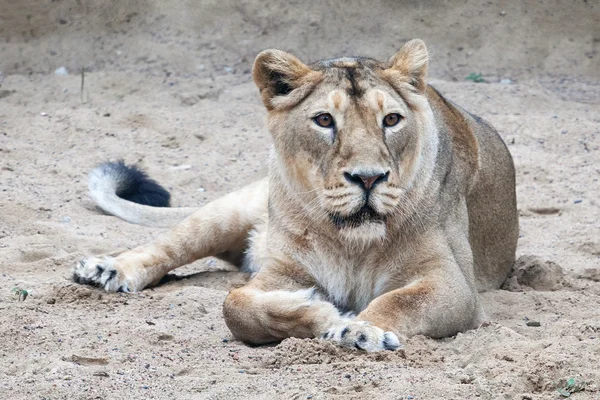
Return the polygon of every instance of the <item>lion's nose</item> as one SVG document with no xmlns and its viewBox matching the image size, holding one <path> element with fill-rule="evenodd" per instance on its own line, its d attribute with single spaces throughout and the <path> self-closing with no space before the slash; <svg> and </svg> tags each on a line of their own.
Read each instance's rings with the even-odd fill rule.
<svg viewBox="0 0 600 400">
<path fill-rule="evenodd" d="M 357 184 L 361 186 L 367 191 L 371 190 L 376 185 L 381 182 L 387 181 L 389 175 L 389 171 L 385 172 L 377 172 L 375 173 L 371 172 L 367 172 L 353 171 L 353 173 L 344 173 L 345 178 L 350 182 Z"/>
</svg>

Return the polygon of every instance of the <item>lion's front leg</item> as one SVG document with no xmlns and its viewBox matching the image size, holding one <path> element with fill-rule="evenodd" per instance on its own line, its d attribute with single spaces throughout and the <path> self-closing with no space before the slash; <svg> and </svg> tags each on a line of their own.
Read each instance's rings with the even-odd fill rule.
<svg viewBox="0 0 600 400">
<path fill-rule="evenodd" d="M 383 329 L 394 332 L 401 336 L 411 336 L 420 334 L 436 338 L 451 336 L 459 332 L 477 327 L 483 320 L 484 314 L 478 303 L 477 292 L 467 281 L 457 265 L 453 265 L 440 268 L 404 287 L 386 293 L 376 298 L 357 316 L 358 320 L 367 321 Z"/>
<path fill-rule="evenodd" d="M 251 344 L 262 344 L 274 342 L 290 337 L 303 338 L 317 337 L 332 341 L 343 346 L 368 351 L 394 350 L 400 347 L 399 339 L 393 332 L 387 332 L 365 321 L 357 321 L 353 315 L 343 314 L 331 303 L 322 299 L 318 292 L 313 288 L 304 287 L 300 284 L 289 285 L 289 277 L 279 277 L 268 272 L 261 271 L 257 277 L 246 286 L 232 291 L 224 302 L 224 316 L 227 325 L 236 338 Z M 287 290 L 280 290 L 283 286 Z"/>
</svg>

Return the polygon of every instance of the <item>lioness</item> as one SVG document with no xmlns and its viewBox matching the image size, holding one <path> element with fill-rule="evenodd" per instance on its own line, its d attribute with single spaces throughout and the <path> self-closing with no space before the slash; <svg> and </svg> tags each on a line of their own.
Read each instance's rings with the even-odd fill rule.
<svg viewBox="0 0 600 400">
<path fill-rule="evenodd" d="M 403 337 L 420 334 L 438 338 L 476 327 L 485 317 L 478 300 L 478 291 L 498 288 L 506 278 L 515 256 L 518 233 L 514 165 L 505 144 L 491 126 L 447 100 L 425 81 L 429 55 L 422 40 L 411 40 L 386 63 L 366 58 L 339 58 L 306 65 L 289 53 L 269 49 L 257 55 L 252 74 L 268 112 L 268 125 L 273 141 L 268 177 L 195 210 L 150 207 L 126 200 L 134 191 L 140 203 L 155 204 L 138 198 L 142 195 L 169 197 L 159 186 L 125 164 L 106 164 L 92 171 L 90 178 L 91 196 L 101 208 L 128 221 L 155 226 L 169 226 L 192 214 L 153 242 L 125 252 L 114 258 L 90 258 L 75 265 L 74 280 L 99 286 L 108 291 L 138 291 L 155 284 L 170 270 L 206 256 L 243 260 L 243 268 L 255 274 L 247 285 L 231 291 L 224 302 L 224 321 L 237 339 L 257 345 L 289 338 L 322 337 L 345 346 L 371 351 L 398 349 Z"/>
</svg>

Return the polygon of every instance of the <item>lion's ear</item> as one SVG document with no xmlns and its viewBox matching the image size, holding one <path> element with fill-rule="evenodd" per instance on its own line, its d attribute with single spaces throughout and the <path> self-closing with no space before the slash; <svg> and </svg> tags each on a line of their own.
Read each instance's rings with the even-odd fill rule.
<svg viewBox="0 0 600 400">
<path fill-rule="evenodd" d="M 424 91 L 426 87 L 426 78 L 429 58 L 427 49 L 425 43 L 419 39 L 414 39 L 403 45 L 403 47 L 389 60 L 390 68 L 401 73 L 409 79 L 409 83 L 416 87 L 420 91 Z"/>
<path fill-rule="evenodd" d="M 294 56 L 288 53 L 278 50 L 271 49 L 260 52 L 255 60 L 252 73 L 254 81 L 260 90 L 263 102 L 268 109 L 274 108 L 276 104 L 284 102 L 281 97 L 287 96 L 295 90 L 311 82 L 316 73 Z"/>
</svg>

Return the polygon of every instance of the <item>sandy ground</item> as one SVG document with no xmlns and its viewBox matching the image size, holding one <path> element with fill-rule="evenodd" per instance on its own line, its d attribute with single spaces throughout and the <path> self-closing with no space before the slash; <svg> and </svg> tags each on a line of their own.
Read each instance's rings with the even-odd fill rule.
<svg viewBox="0 0 600 400">
<path fill-rule="evenodd" d="M 484 399 L 560 399 L 559 388 L 572 392 L 575 399 L 600 399 L 600 68 L 600 5 L 594 1 L 560 2 L 441 2 L 437 5 L 404 1 L 285 3 L 262 5 L 257 0 L 240 2 L 126 1 L 94 8 L 77 1 L 0 1 L 0 164 L 0 399 L 210 398 L 383 399 L 479 398 Z M 97 162 L 120 158 L 140 165 L 172 191 L 175 205 L 200 206 L 263 175 L 270 139 L 264 125 L 264 112 L 249 73 L 255 52 L 273 46 L 294 52 L 307 61 L 351 53 L 386 59 L 408 38 L 424 37 L 432 50 L 431 81 L 445 95 L 496 126 L 516 160 L 521 232 L 518 255 L 530 255 L 507 288 L 481 295 L 491 321 L 480 328 L 443 340 L 413 337 L 402 351 L 371 355 L 337 348 L 320 340 L 287 340 L 276 346 L 251 348 L 233 339 L 222 319 L 221 304 L 229 288 L 247 278 L 229 266 L 208 258 L 178 270 L 166 284 L 137 294 L 109 294 L 70 282 L 70 267 L 83 256 L 117 252 L 151 240 L 160 230 L 131 225 L 98 211 L 87 197 L 86 174 Z M 463 79 L 471 72 L 481 72 L 488 82 L 474 83 Z M 12 288 L 28 289 L 29 297 L 19 302 Z M 70 73 L 64 77 L 53 72 L 63 65 Z M 87 68 L 82 94 L 80 68 Z"/>
</svg>

